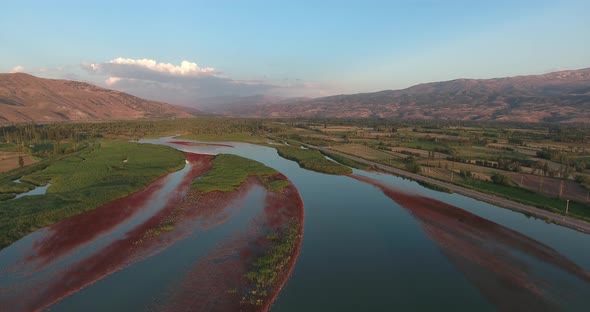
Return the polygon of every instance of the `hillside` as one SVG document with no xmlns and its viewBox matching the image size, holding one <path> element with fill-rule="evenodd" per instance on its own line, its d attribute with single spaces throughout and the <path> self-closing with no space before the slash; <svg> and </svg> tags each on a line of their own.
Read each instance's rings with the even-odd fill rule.
<svg viewBox="0 0 590 312">
<path fill-rule="evenodd" d="M 122 92 L 101 88 L 94 85 L 82 82 L 63 80 L 45 79 L 22 73 L 13 73 L 11 74 L 0 74 L 0 124 L 27 122 L 39 122 L 113 120 L 152 118 L 185 118 L 194 116 L 196 111 L 188 108 L 142 99 Z"/>
<path fill-rule="evenodd" d="M 547 122 L 590 122 L 590 68 L 578 70 L 564 71 L 537 75 L 490 79 L 460 79 L 449 81 L 422 84 L 401 90 L 389 90 L 371 93 L 332 96 L 278 105 L 272 104 L 235 108 L 230 113 L 242 115 L 274 117 L 345 117 L 349 118 L 362 117 L 421 119 L 464 120 L 487 121 L 491 120 L 504 121 Z"/>
</svg>

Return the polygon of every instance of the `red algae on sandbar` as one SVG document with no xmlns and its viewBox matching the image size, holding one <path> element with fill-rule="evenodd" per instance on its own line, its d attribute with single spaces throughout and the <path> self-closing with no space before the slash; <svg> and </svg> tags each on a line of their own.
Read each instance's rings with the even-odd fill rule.
<svg viewBox="0 0 590 312">
<path fill-rule="evenodd" d="M 157 309 L 168 311 L 173 311 L 193 309 L 200 311 L 267 311 L 276 298 L 291 274 L 301 247 L 301 242 L 303 231 L 303 203 L 294 185 L 290 183 L 278 192 L 266 191 L 264 208 L 261 213 L 252 219 L 248 228 L 237 233 L 226 239 L 205 257 L 196 263 L 183 280 L 180 288 L 175 288 L 170 294 L 166 303 Z M 282 267 L 277 268 L 276 275 L 271 284 L 260 290 L 254 281 L 246 277 L 249 273 L 256 269 L 256 261 L 271 249 L 277 237 L 293 230 L 296 234 L 296 240 L 285 259 Z M 208 197 L 218 197 L 225 193 L 229 195 L 237 191 L 230 192 L 215 192 L 203 193 L 195 192 L 194 197 L 196 206 L 206 206 Z M 269 178 L 273 180 L 287 180 L 283 174 L 277 174 Z M 250 178 L 247 183 L 261 185 L 258 181 Z"/>
<path fill-rule="evenodd" d="M 590 281 L 590 275 L 582 268 L 553 249 L 524 235 L 459 208 L 431 198 L 400 192 L 380 181 L 361 175 L 350 175 L 355 179 L 373 185 L 413 215 L 430 239 L 434 241 L 453 264 L 480 290 L 481 294 L 500 310 L 533 310 L 538 311 L 559 310 L 559 305 L 552 296 L 554 292 L 551 284 L 546 280 L 544 272 L 533 268 L 530 261 L 523 254 L 550 265 L 554 268 L 567 272 L 586 282 Z M 559 287 L 574 287 L 565 284 Z"/>
<path fill-rule="evenodd" d="M 159 179 L 143 190 L 100 207 L 95 210 L 69 218 L 52 226 L 45 237 L 32 246 L 36 251 L 29 252 L 25 262 L 42 263 L 42 267 L 35 269 L 35 273 L 15 271 L 25 277 L 14 284 L 0 287 L 0 311 L 21 311 L 40 310 L 122 268 L 162 250 L 168 247 L 154 240 L 149 241 L 139 248 L 137 242 L 140 241 L 170 213 L 183 198 L 194 179 L 209 169 L 212 156 L 186 153 L 186 157 L 191 167 L 174 191 L 166 195 L 165 205 L 160 210 L 143 222 L 114 238 L 105 246 L 100 246 L 72 255 L 71 250 L 81 248 L 91 244 L 103 233 L 108 232 L 120 223 L 116 218 L 117 212 L 123 212 L 123 222 L 146 208 L 142 206 L 149 204 L 150 195 L 161 190 L 167 178 Z M 29 267 L 23 266 L 21 270 L 29 270 Z"/>
<path fill-rule="evenodd" d="M 1 274 L 10 274 L 11 279 L 17 276 L 15 282 L 0 286 L 0 310 L 22 311 L 43 310 L 64 298 L 120 270 L 163 251 L 180 240 L 188 237 L 192 233 L 209 231 L 231 220 L 245 223 L 245 228 L 223 239 L 204 257 L 198 258 L 179 285 L 172 288 L 167 300 L 160 308 L 165 310 L 192 309 L 199 305 L 204 311 L 264 311 L 268 309 L 291 274 L 300 249 L 303 227 L 303 203 L 295 187 L 290 183 L 279 190 L 270 191 L 262 187 L 275 180 L 288 180 L 282 175 L 265 176 L 263 181 L 252 176 L 236 190 L 229 192 L 216 191 L 203 193 L 191 188 L 193 181 L 210 169 L 213 156 L 187 153 L 185 158 L 191 166 L 171 193 L 166 193 L 164 205 L 139 223 L 132 223 L 121 230 L 119 222 L 125 223 L 137 214 L 141 214 L 153 198 L 141 191 L 87 213 L 72 217 L 53 226 L 32 248 L 31 252 L 24 253 L 22 264 L 25 259 L 36 266 L 36 270 L 29 272 L 33 265 L 21 265 L 15 270 Z M 290 231 L 296 233 L 295 240 L 271 284 L 266 287 L 264 295 L 255 293 L 256 284 L 245 275 L 256 269 L 256 261 L 278 242 L 282 234 Z M 243 220 L 240 214 L 245 198 L 254 187 L 264 190 L 264 201 L 253 216 Z M 145 193 L 159 193 L 166 183 L 163 177 L 144 189 Z M 118 227 L 117 235 L 105 241 L 104 234 L 109 234 Z M 252 304 L 245 301 L 246 296 L 256 295 L 256 300 Z M 115 211 L 121 212 L 122 220 L 117 220 Z"/>
</svg>

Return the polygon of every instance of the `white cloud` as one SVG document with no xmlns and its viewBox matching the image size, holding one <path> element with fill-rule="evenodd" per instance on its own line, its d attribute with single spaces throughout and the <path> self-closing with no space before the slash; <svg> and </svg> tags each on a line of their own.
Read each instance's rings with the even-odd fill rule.
<svg viewBox="0 0 590 312">
<path fill-rule="evenodd" d="M 247 96 L 259 94 L 287 94 L 292 95 L 307 94 L 311 91 L 317 94 L 326 86 L 308 85 L 302 81 L 290 82 L 271 82 L 256 80 L 236 80 L 221 74 L 212 67 L 199 67 L 196 62 L 184 61 L 177 65 L 169 63 L 158 62 L 150 59 L 132 59 L 120 57 L 106 62 L 82 64 L 82 68 L 91 74 L 104 77 L 104 85 L 126 92 L 147 98 L 173 103 L 189 105 L 196 102 L 200 98 L 223 96 Z"/>
<path fill-rule="evenodd" d="M 154 60 L 148 59 L 130 59 L 120 57 L 104 63 L 93 63 L 86 66 L 88 70 L 98 73 L 106 73 L 115 71 L 138 72 L 146 72 L 156 73 L 164 75 L 183 77 L 193 77 L 204 74 L 215 74 L 215 69 L 211 67 L 200 67 L 195 63 L 184 60 L 178 66 L 170 63 L 160 63 Z"/>
<path fill-rule="evenodd" d="M 194 62 L 184 61 L 177 65 L 149 59 L 132 59 L 120 57 L 107 62 L 82 64 L 82 68 L 93 75 L 105 76 L 104 84 L 110 87 L 115 86 L 123 91 L 132 92 L 140 96 L 152 96 L 156 94 L 158 99 L 181 103 L 192 103 L 197 98 L 218 96 L 235 95 L 239 96 L 265 93 L 269 90 L 280 86 L 262 81 L 246 80 L 236 80 L 223 76 L 212 67 L 201 67 Z"/>
<path fill-rule="evenodd" d="M 104 81 L 107 86 L 111 86 L 115 84 L 121 80 L 121 78 L 117 77 L 110 77 Z"/>
<path fill-rule="evenodd" d="M 26 69 L 22 66 L 17 66 L 13 68 L 12 67 L 11 73 L 15 73 L 22 72 Z"/>
</svg>

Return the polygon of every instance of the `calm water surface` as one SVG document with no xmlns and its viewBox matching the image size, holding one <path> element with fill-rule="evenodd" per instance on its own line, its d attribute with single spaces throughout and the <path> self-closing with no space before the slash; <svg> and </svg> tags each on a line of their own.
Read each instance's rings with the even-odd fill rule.
<svg viewBox="0 0 590 312">
<path fill-rule="evenodd" d="M 301 169 L 296 163 L 280 158 L 274 149 L 233 142 L 234 148 L 171 146 L 187 151 L 206 153 L 232 153 L 259 161 L 282 172 L 297 186 L 305 204 L 305 231 L 302 249 L 292 277 L 273 307 L 273 311 L 324 311 L 328 309 L 340 311 L 379 310 L 440 310 L 469 311 L 495 310 L 494 305 L 445 254 L 438 243 L 428 236 L 413 215 L 372 186 L 347 177 L 326 175 Z M 590 235 L 585 234 L 489 204 L 460 195 L 443 193 L 424 188 L 413 181 L 390 175 L 353 170 L 358 174 L 370 177 L 384 182 L 397 190 L 429 197 L 453 205 L 529 237 L 555 250 L 590 272 Z M 590 292 L 590 285 L 563 272 L 555 273 L 557 283 L 566 278 L 573 285 L 567 297 L 564 309 L 577 310 L 586 308 Z M 551 270 L 537 260 L 527 258 L 527 264 L 548 274 Z M 166 139 L 147 142 L 163 143 Z"/>
<path fill-rule="evenodd" d="M 350 177 L 326 175 L 301 169 L 296 163 L 279 157 L 274 149 L 242 143 L 232 143 L 233 148 L 219 146 L 186 146 L 171 144 L 171 137 L 155 140 L 141 140 L 142 143 L 165 144 L 184 151 L 208 154 L 231 153 L 256 160 L 285 174 L 297 187 L 305 205 L 305 225 L 302 249 L 292 276 L 273 307 L 272 311 L 358 311 L 409 310 L 494 311 L 496 306 L 490 289 L 484 289 L 476 282 L 482 273 L 457 261 L 457 248 L 445 245 L 445 238 L 427 231 L 427 221 L 418 217 L 410 208 L 402 206 L 384 194 L 381 189 Z M 217 242 L 246 226 L 247 220 L 262 208 L 262 190 L 255 188 L 238 205 L 245 205 L 249 209 L 241 209 L 226 223 L 207 232 L 196 232 L 173 244 L 162 252 L 126 267 L 102 279 L 52 306 L 51 311 L 127 311 L 156 306 L 192 264 L 214 247 Z M 427 189 L 412 181 L 389 175 L 354 170 L 356 174 L 374 179 L 398 191 L 420 195 L 453 205 L 478 216 L 524 235 L 556 251 L 587 271 L 590 271 L 590 235 L 584 234 L 456 194 L 447 194 Z M 526 249 L 511 245 L 512 258 L 517 259 L 514 266 L 532 274 L 542 275 L 550 285 L 564 286 L 563 294 L 556 290 L 558 300 L 566 310 L 583 310 L 590 297 L 590 283 L 531 256 Z M 27 246 L 47 230 L 43 228 L 0 252 L 0 262 L 12 260 Z M 497 242 L 497 238 L 490 236 L 490 246 Z M 179 182 L 171 179 L 169 187 Z"/>
</svg>

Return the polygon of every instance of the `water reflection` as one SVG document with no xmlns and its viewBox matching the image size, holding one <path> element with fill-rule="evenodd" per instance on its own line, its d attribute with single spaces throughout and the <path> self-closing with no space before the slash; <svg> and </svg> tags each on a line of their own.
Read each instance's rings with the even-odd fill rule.
<svg viewBox="0 0 590 312">
<path fill-rule="evenodd" d="M 382 182 L 362 175 L 351 175 L 355 179 L 370 184 L 380 189 L 383 193 L 406 209 L 419 221 L 422 228 L 448 258 L 467 278 L 471 282 L 478 287 L 482 294 L 500 310 L 522 310 L 549 311 L 558 309 L 569 303 L 558 294 L 583 292 L 590 296 L 590 274 L 576 264 L 549 247 L 517 232 L 446 203 L 430 198 L 398 191 Z"/>
</svg>

